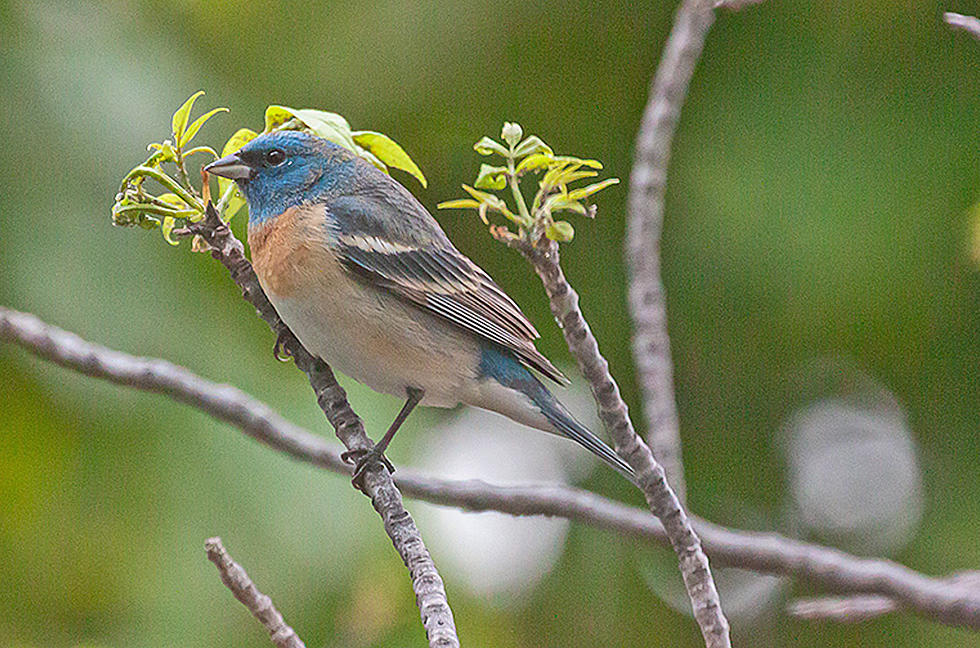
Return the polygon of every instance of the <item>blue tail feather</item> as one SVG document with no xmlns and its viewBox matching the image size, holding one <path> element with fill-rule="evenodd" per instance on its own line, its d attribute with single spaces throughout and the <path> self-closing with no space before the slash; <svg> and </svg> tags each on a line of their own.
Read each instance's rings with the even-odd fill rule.
<svg viewBox="0 0 980 648">
<path fill-rule="evenodd" d="M 513 356 L 502 350 L 486 346 L 482 352 L 480 369 L 483 376 L 495 380 L 505 386 L 523 393 L 548 421 L 557 433 L 570 439 L 587 449 L 629 480 L 635 484 L 636 479 L 632 468 L 598 437 L 574 418 L 538 379 Z"/>
</svg>

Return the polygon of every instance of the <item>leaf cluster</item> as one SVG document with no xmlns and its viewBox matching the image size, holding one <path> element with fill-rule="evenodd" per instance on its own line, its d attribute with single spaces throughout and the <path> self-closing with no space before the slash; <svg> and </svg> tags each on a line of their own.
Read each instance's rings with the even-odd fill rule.
<svg viewBox="0 0 980 648">
<path fill-rule="evenodd" d="M 473 185 L 461 185 L 470 197 L 442 202 L 437 207 L 441 209 L 476 209 L 483 222 L 489 225 L 488 213 L 500 214 L 517 226 L 517 233 L 506 228 L 494 227 L 495 236 L 521 238 L 533 242 L 544 236 L 551 240 L 565 242 L 573 240 L 574 228 L 568 221 L 556 219 L 555 214 L 569 213 L 594 218 L 596 209 L 590 198 L 602 189 L 620 182 L 615 177 L 575 188 L 569 187 L 574 183 L 597 176 L 603 165 L 596 160 L 557 154 L 537 135 L 524 136 L 522 127 L 517 123 L 505 122 L 501 131 L 500 142 L 485 136 L 474 145 L 474 150 L 482 156 L 499 156 L 504 164 L 481 164 L 477 177 Z M 537 189 L 529 207 L 520 183 L 528 176 L 537 176 Z M 513 200 L 513 208 L 497 193 L 509 189 Z"/>
<path fill-rule="evenodd" d="M 229 109 L 216 107 L 191 122 L 190 117 L 194 104 L 205 92 L 199 91 L 190 97 L 172 116 L 171 136 L 162 142 L 149 144 L 150 156 L 125 176 L 112 209 L 112 223 L 122 226 L 137 226 L 147 229 L 160 229 L 165 239 L 174 246 L 185 231 L 181 226 L 203 219 L 205 206 L 210 197 L 207 179 L 203 177 L 200 191 L 193 185 L 187 172 L 187 159 L 198 154 L 207 154 L 212 161 L 220 156 L 209 146 L 190 146 L 191 141 L 213 116 Z M 266 110 L 262 134 L 248 128 L 239 128 L 222 147 L 221 157 L 235 152 L 260 135 L 280 130 L 303 130 L 350 149 L 387 173 L 391 167 L 407 172 L 425 186 L 427 182 L 419 167 L 397 143 L 382 133 L 371 131 L 354 131 L 343 117 L 335 113 L 311 109 L 295 109 L 279 105 L 269 105 Z M 241 210 L 245 202 L 234 182 L 220 177 L 218 183 L 220 197 L 216 207 L 223 220 L 228 221 Z M 145 184 L 149 179 L 165 191 L 151 190 Z M 194 249 L 205 249 L 196 240 Z"/>
</svg>

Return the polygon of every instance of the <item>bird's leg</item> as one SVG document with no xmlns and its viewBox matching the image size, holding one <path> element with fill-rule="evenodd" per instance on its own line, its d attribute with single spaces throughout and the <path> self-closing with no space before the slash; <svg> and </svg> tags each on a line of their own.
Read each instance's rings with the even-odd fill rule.
<svg viewBox="0 0 980 648">
<path fill-rule="evenodd" d="M 273 351 L 274 357 L 281 362 L 288 362 L 291 355 L 284 345 L 286 335 L 286 331 L 280 330 L 277 335 Z"/>
<path fill-rule="evenodd" d="M 391 474 L 395 469 L 385 456 L 384 453 L 395 434 L 410 414 L 423 398 L 424 394 L 423 390 L 410 387 L 407 390 L 408 398 L 400 411 L 381 440 L 369 450 L 358 449 L 345 452 L 340 456 L 346 463 L 354 462 L 355 466 L 352 478 L 352 482 L 357 489 L 363 490 L 364 473 L 367 467 L 378 462 L 383 464 Z"/>
</svg>

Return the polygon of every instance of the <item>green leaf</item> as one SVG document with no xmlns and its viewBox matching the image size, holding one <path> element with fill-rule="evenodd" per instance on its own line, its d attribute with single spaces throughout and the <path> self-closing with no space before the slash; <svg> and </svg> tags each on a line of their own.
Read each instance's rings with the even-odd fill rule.
<svg viewBox="0 0 980 648">
<path fill-rule="evenodd" d="M 359 145 L 355 144 L 355 151 L 357 155 L 369 161 L 374 166 L 389 175 L 388 167 L 382 160 L 365 148 Z"/>
<path fill-rule="evenodd" d="M 171 234 L 176 222 L 174 216 L 166 216 L 163 220 L 161 227 L 163 235 L 166 241 L 173 246 L 176 246 L 180 243 L 172 238 Z"/>
<path fill-rule="evenodd" d="M 265 118 L 265 133 L 281 126 L 292 118 L 296 118 L 316 135 L 356 152 L 356 147 L 349 124 L 343 117 L 335 113 L 311 109 L 294 109 L 284 106 L 272 105 L 267 108 Z"/>
<path fill-rule="evenodd" d="M 514 152 L 514 157 L 521 157 L 536 153 L 544 153 L 552 157 L 554 151 L 537 136 L 531 135 L 522 142 L 520 144 Z"/>
<path fill-rule="evenodd" d="M 474 150 L 481 155 L 485 155 L 498 154 L 502 156 L 509 156 L 509 152 L 504 146 L 488 137 L 484 137 L 474 145 Z"/>
<path fill-rule="evenodd" d="M 275 105 L 271 105 L 267 107 L 264 118 L 265 124 L 264 132 L 267 133 L 277 128 L 294 117 L 291 110 L 282 106 Z"/>
<path fill-rule="evenodd" d="M 184 102 L 184 104 L 173 114 L 172 121 L 172 129 L 175 142 L 179 144 L 187 127 L 190 112 L 196 100 L 205 93 L 203 90 L 197 92 Z"/>
<path fill-rule="evenodd" d="M 245 201 L 237 187 L 232 180 L 222 177 L 218 177 L 219 194 L 223 197 L 230 188 L 232 192 L 221 215 L 227 223 L 245 205 Z M 250 141 L 258 136 L 256 132 L 247 128 L 241 128 L 233 134 L 231 138 L 226 142 L 222 150 L 222 157 L 229 155 L 239 150 Z"/>
<path fill-rule="evenodd" d="M 198 118 L 188 126 L 182 136 L 178 139 L 178 144 L 181 148 L 191 141 L 191 140 L 208 120 L 216 114 L 222 112 L 229 112 L 229 108 L 220 107 L 212 110 Z"/>
<path fill-rule="evenodd" d="M 566 195 L 557 194 L 548 199 L 546 203 L 548 210 L 552 212 L 567 211 L 583 216 L 589 215 L 587 208 L 580 202 L 571 199 Z"/>
<path fill-rule="evenodd" d="M 569 166 L 554 166 L 544 175 L 539 184 L 544 187 L 550 187 L 563 186 L 578 180 L 590 177 L 594 177 L 598 174 L 594 171 L 579 171 L 580 166 L 577 163 Z"/>
<path fill-rule="evenodd" d="M 209 153 L 215 160 L 219 157 L 216 151 L 210 147 L 202 145 L 193 148 L 185 151 L 183 153 L 185 159 L 190 157 L 195 154 L 200 153 Z"/>
<path fill-rule="evenodd" d="M 229 155 L 239 150 L 250 141 L 258 136 L 258 133 L 248 128 L 241 128 L 233 134 L 231 138 L 226 142 L 222 150 L 222 157 Z"/>
<path fill-rule="evenodd" d="M 246 202 L 239 189 L 235 186 L 222 214 L 222 218 L 227 222 L 241 210 L 246 204 Z"/>
<path fill-rule="evenodd" d="M 556 162 L 563 162 L 569 164 L 574 164 L 580 166 L 584 166 L 601 170 L 603 167 L 602 163 L 597 160 L 591 159 L 582 159 L 572 156 L 557 156 L 554 158 Z"/>
<path fill-rule="evenodd" d="M 462 188 L 474 198 L 479 201 L 484 202 L 489 202 L 494 199 L 499 200 L 499 198 L 492 194 L 477 190 L 463 183 Z"/>
<path fill-rule="evenodd" d="M 353 138 L 356 143 L 376 156 L 380 161 L 389 166 L 405 171 L 417 179 L 423 187 L 427 187 L 427 181 L 420 169 L 402 148 L 392 139 L 381 133 L 370 131 L 357 131 L 352 133 Z"/>
<path fill-rule="evenodd" d="M 501 138 L 512 148 L 516 146 L 523 136 L 523 129 L 517 122 L 505 122 L 502 128 L 501 134 Z"/>
<path fill-rule="evenodd" d="M 493 166 L 485 164 L 481 164 L 478 176 L 474 184 L 475 188 L 497 190 L 503 190 L 506 186 L 507 180 L 506 173 L 508 168 L 501 166 Z"/>
<path fill-rule="evenodd" d="M 177 209 L 188 209 L 189 207 L 186 202 L 174 193 L 170 192 L 157 196 L 157 199 L 162 201 L 169 205 L 170 205 Z"/>
<path fill-rule="evenodd" d="M 484 204 L 488 207 L 500 213 L 513 220 L 517 218 L 507 207 L 505 202 L 501 198 L 496 195 L 477 190 L 463 183 L 462 188 L 474 198 L 481 203 L 481 210 Z"/>
<path fill-rule="evenodd" d="M 170 141 L 166 140 L 162 144 L 154 143 L 148 145 L 148 150 L 154 150 L 158 151 L 145 164 L 145 166 L 158 167 L 164 163 L 169 162 L 174 162 L 176 159 L 176 153 Z"/>
<path fill-rule="evenodd" d="M 551 240 L 561 242 L 567 242 L 572 240 L 574 236 L 574 230 L 571 224 L 565 221 L 554 221 L 547 226 L 545 234 Z"/>
<path fill-rule="evenodd" d="M 445 201 L 437 204 L 437 209 L 462 209 L 479 208 L 481 204 L 479 201 L 470 199 L 456 199 L 454 200 Z"/>
<path fill-rule="evenodd" d="M 546 168 L 552 164 L 553 158 L 550 153 L 541 152 L 532 154 L 524 158 L 516 167 L 516 173 L 520 174 L 529 171 L 535 171 Z"/>
<path fill-rule="evenodd" d="M 572 200 L 580 200 L 592 195 L 605 188 L 619 183 L 619 178 L 611 178 L 580 188 L 570 191 L 567 197 Z"/>
<path fill-rule="evenodd" d="M 558 176 L 557 184 L 562 185 L 567 185 L 582 179 L 598 176 L 597 172 L 589 170 L 569 170 L 561 173 Z"/>
</svg>

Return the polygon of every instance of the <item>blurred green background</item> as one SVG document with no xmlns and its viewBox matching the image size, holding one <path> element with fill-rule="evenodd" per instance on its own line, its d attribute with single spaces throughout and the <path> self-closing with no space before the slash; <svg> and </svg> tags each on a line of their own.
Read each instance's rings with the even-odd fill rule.
<svg viewBox="0 0 980 648">
<path fill-rule="evenodd" d="M 969 255 L 969 212 L 980 183 L 980 44 L 943 26 L 942 10 L 976 11 L 974 2 L 773 2 L 718 18 L 693 82 L 676 139 L 662 249 L 691 507 L 725 523 L 793 531 L 790 462 L 778 432 L 799 400 L 796 377 L 814 359 L 836 357 L 893 393 L 905 410 L 923 485 L 921 521 L 892 555 L 917 569 L 936 574 L 980 567 L 980 279 Z M 197 138 L 218 147 L 239 126 L 261 127 L 263 108 L 272 103 L 337 111 L 357 129 L 381 130 L 404 146 L 431 180 L 426 191 L 400 175 L 427 206 L 458 195 L 480 165 L 471 143 L 514 119 L 562 152 L 600 158 L 611 175 L 628 178 L 632 143 L 675 3 L 513 2 L 242 3 L 183 0 L 85 3 L 33 0 L 0 4 L 0 301 L 114 348 L 182 363 L 209 378 L 236 384 L 303 424 L 332 438 L 300 372 L 272 360 L 272 337 L 212 259 L 165 245 L 159 235 L 110 227 L 109 210 L 121 175 L 145 157 L 145 144 L 166 137 L 171 113 L 195 89 L 208 91 L 199 107 L 231 106 Z M 12 646 L 267 646 L 267 636 L 220 584 L 203 551 L 203 539 L 218 533 L 310 646 L 424 645 L 408 580 L 371 506 L 342 478 L 287 460 L 189 408 L 72 374 L 4 344 L 0 350 L 0 644 Z M 700 646 L 696 625 L 648 587 L 651 572 L 676 585 L 679 579 L 662 553 L 574 523 L 558 547 L 553 567 L 516 597 L 466 587 L 466 571 L 443 571 L 464 646 Z M 596 222 L 576 222 L 577 237 L 564 254 L 566 268 L 629 403 L 640 413 L 629 349 L 622 253 L 626 184 L 602 193 Z M 758 646 L 978 646 L 979 636 L 906 615 L 854 626 L 794 621 L 780 611 L 786 596 L 810 591 L 794 583 L 761 618 L 733 617 L 735 640 Z M 543 331 L 540 349 L 564 366 L 570 362 L 536 279 L 519 257 L 490 241 L 483 225 L 468 212 L 443 212 L 438 217 L 457 245 L 498 279 Z M 445 415 L 430 411 L 413 419 L 394 445 L 394 462 L 423 463 L 425 428 L 443 424 Z M 400 405 L 347 381 L 353 403 L 377 434 Z M 596 470 L 578 483 L 639 505 L 642 500 L 609 470 Z M 496 432 L 484 428 L 481 440 L 490 453 Z"/>
</svg>

